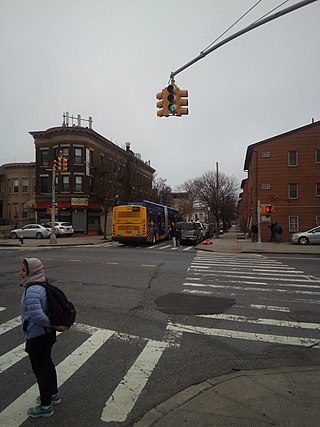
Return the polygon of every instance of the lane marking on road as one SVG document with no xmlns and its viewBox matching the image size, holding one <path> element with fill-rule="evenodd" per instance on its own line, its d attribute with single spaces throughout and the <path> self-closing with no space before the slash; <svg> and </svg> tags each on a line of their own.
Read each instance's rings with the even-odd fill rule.
<svg viewBox="0 0 320 427">
<path fill-rule="evenodd" d="M 84 260 L 80 259 L 70 259 L 67 261 L 72 262 L 81 262 Z"/>
<path fill-rule="evenodd" d="M 196 267 L 191 264 L 190 269 L 195 271 L 208 270 L 207 274 L 216 275 L 220 275 L 230 277 L 235 277 L 239 275 L 245 274 L 250 276 L 254 275 L 255 277 L 257 270 L 252 269 L 252 272 L 248 271 L 245 272 L 241 271 L 219 270 L 209 270 L 210 267 L 206 266 L 196 266 Z M 300 275 L 304 272 L 297 272 L 297 274 L 291 274 L 282 273 L 277 271 L 273 271 L 275 272 L 260 272 L 259 276 L 262 276 L 266 278 L 269 278 L 269 276 L 274 277 L 274 274 L 278 274 L 276 278 L 281 280 L 295 276 Z M 310 277 L 303 274 L 302 278 L 303 277 Z M 307 281 L 309 280 L 306 280 L 301 278 L 301 280 Z M 297 279 L 293 279 L 291 280 L 295 280 Z"/>
<path fill-rule="evenodd" d="M 21 316 L 18 316 L 0 325 L 0 335 L 5 333 L 14 328 L 18 326 L 21 326 Z"/>
<path fill-rule="evenodd" d="M 68 356 L 56 367 L 60 386 L 71 377 L 95 352 L 113 335 L 114 331 L 104 330 L 98 330 L 74 351 Z M 19 426 L 28 418 L 27 413 L 28 408 L 35 406 L 35 397 L 38 392 L 38 385 L 34 384 L 0 413 L 0 425 L 16 427 Z"/>
<path fill-rule="evenodd" d="M 287 307 L 276 306 L 266 305 L 250 304 L 247 306 L 237 305 L 234 307 L 245 308 L 250 308 L 266 310 L 271 311 L 288 312 L 292 311 Z"/>
<path fill-rule="evenodd" d="M 188 251 L 194 248 L 194 246 L 189 246 L 183 249 L 184 251 Z"/>
<path fill-rule="evenodd" d="M 252 279 L 252 275 L 248 272 L 245 273 L 246 275 L 241 276 L 234 273 L 230 274 L 227 274 L 223 272 L 218 271 L 212 272 L 204 272 L 190 271 L 190 273 L 196 275 L 204 277 L 208 277 L 215 276 L 232 278 L 245 279 Z M 301 276 L 304 277 L 308 277 L 306 278 L 288 278 L 279 276 L 276 277 L 275 278 L 273 274 L 272 277 L 265 277 L 266 275 L 261 274 L 260 277 L 272 281 L 277 281 L 279 282 L 284 281 L 301 282 L 310 283 L 310 281 L 314 282 L 315 283 L 319 283 L 320 281 L 315 278 L 316 277 L 310 276 Z M 243 274 L 243 272 L 239 272 L 239 274 Z M 257 275 L 253 273 L 256 277 Z"/>
<path fill-rule="evenodd" d="M 168 248 L 172 248 L 172 246 L 170 245 L 166 245 L 158 248 L 160 249 L 158 250 L 162 250 Z"/>
<path fill-rule="evenodd" d="M 227 314 L 211 314 L 209 315 L 197 315 L 197 317 L 211 319 L 233 321 L 245 323 L 251 323 L 255 324 L 268 325 L 280 327 L 285 327 L 301 329 L 307 329 L 320 330 L 320 324 L 316 323 L 300 322 L 264 318 L 253 319 L 246 316 Z"/>
<path fill-rule="evenodd" d="M 219 279 L 219 284 L 246 284 L 251 285 L 272 286 L 276 286 L 279 284 L 277 283 L 270 283 L 259 281 L 253 281 L 233 280 L 223 280 Z M 319 285 L 307 284 L 287 283 L 283 282 L 280 286 L 289 287 L 306 288 L 310 288 L 319 289 Z M 187 277 L 186 280 L 195 281 L 199 280 L 199 278 L 189 277 Z M 213 280 L 208 280 L 209 285 L 212 281 Z"/>
<path fill-rule="evenodd" d="M 149 340 L 147 344 L 134 363 L 117 387 L 107 401 L 101 416 L 101 420 L 105 422 L 124 422 L 127 418 L 148 380 L 164 351 L 167 347 L 166 343 L 157 341 Z"/>
<path fill-rule="evenodd" d="M 213 336 L 245 340 L 265 342 L 278 344 L 302 346 L 307 347 L 311 347 L 315 348 L 320 349 L 320 344 L 319 339 L 315 339 L 307 338 L 276 335 L 266 334 L 247 332 L 242 332 L 231 330 L 211 328 L 200 327 L 175 323 L 170 322 L 167 326 L 167 329 L 177 331 L 209 336 Z"/>
<path fill-rule="evenodd" d="M 236 264 L 224 263 L 224 268 L 227 264 L 229 268 L 247 269 L 245 268 L 251 269 L 255 271 L 260 271 L 260 269 L 263 271 L 269 272 L 270 271 L 275 272 L 279 271 L 290 272 L 294 273 L 298 271 L 290 267 L 280 266 L 270 265 L 272 266 L 260 265 L 255 263 L 254 266 L 251 264 L 245 263 L 247 264 Z M 221 262 L 216 263 L 201 261 L 202 262 L 197 261 L 193 261 L 191 265 L 200 266 L 205 265 L 209 267 L 222 267 Z M 299 271 L 300 273 L 304 273 L 303 271 Z"/>
<path fill-rule="evenodd" d="M 200 287 L 217 288 L 230 289 L 246 291 L 270 292 L 288 293 L 293 294 L 317 295 L 320 295 L 320 292 L 303 291 L 286 289 L 271 288 L 267 288 L 243 287 L 239 286 L 217 285 L 209 284 L 189 283 L 185 283 L 182 285 L 187 286 Z"/>
<path fill-rule="evenodd" d="M 6 308 L 7 307 L 0 307 L 0 311 L 4 311 Z"/>
<path fill-rule="evenodd" d="M 148 267 L 155 268 L 156 266 L 157 265 L 149 264 L 142 264 L 141 267 Z"/>
<path fill-rule="evenodd" d="M 120 262 L 115 262 L 109 261 L 104 264 L 111 265 L 118 265 L 119 263 Z"/>
</svg>

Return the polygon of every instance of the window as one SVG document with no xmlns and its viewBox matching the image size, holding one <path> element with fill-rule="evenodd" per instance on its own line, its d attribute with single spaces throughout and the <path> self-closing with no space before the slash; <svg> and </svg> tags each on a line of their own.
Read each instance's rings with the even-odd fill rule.
<svg viewBox="0 0 320 427">
<path fill-rule="evenodd" d="M 320 197 L 320 182 L 318 183 L 316 183 L 316 197 Z"/>
<path fill-rule="evenodd" d="M 17 178 L 13 178 L 12 181 L 12 185 L 13 193 L 18 193 L 19 191 L 19 179 Z"/>
<path fill-rule="evenodd" d="M 289 184 L 289 199 L 297 199 L 298 197 L 298 184 Z"/>
<path fill-rule="evenodd" d="M 315 159 L 316 163 L 320 163 L 320 149 L 317 149 L 315 153 L 316 161 Z"/>
<path fill-rule="evenodd" d="M 70 190 L 70 179 L 69 175 L 63 175 L 62 178 L 62 191 L 65 192 L 69 192 Z"/>
<path fill-rule="evenodd" d="M 0 192 L 3 192 L 3 183 L 0 183 Z"/>
<path fill-rule="evenodd" d="M 25 193 L 29 193 L 29 178 L 22 178 L 22 192 Z"/>
<path fill-rule="evenodd" d="M 21 206 L 22 210 L 22 218 L 26 219 L 27 217 L 28 219 L 28 210 L 26 206 L 24 205 L 26 204 L 22 204 Z"/>
<path fill-rule="evenodd" d="M 316 220 L 315 223 L 316 221 L 316 226 L 320 226 L 320 215 L 316 215 Z"/>
<path fill-rule="evenodd" d="M 12 218 L 14 219 L 18 219 L 18 204 L 14 204 L 16 203 L 12 204 Z"/>
<path fill-rule="evenodd" d="M 83 164 L 83 152 L 82 148 L 75 148 L 75 158 L 74 160 L 75 164 Z"/>
<path fill-rule="evenodd" d="M 299 230 L 299 217 L 297 216 L 289 216 L 289 232 L 298 232 Z"/>
<path fill-rule="evenodd" d="M 7 181 L 8 194 L 12 193 L 11 192 L 11 181 L 9 178 Z"/>
<path fill-rule="evenodd" d="M 262 184 L 261 188 L 263 189 L 261 190 L 269 190 L 270 188 L 270 184 Z"/>
<path fill-rule="evenodd" d="M 298 164 L 298 152 L 296 151 L 289 151 L 288 156 L 288 165 L 291 166 L 297 166 Z"/>
<path fill-rule="evenodd" d="M 61 147 L 62 156 L 67 157 L 69 157 L 69 147 Z"/>
<path fill-rule="evenodd" d="M 49 177 L 47 176 L 40 176 L 40 193 L 44 193 L 49 192 Z"/>
<path fill-rule="evenodd" d="M 83 177 L 81 176 L 75 176 L 75 192 L 83 192 Z"/>
<path fill-rule="evenodd" d="M 48 166 L 48 150 L 41 150 L 41 166 Z"/>
<path fill-rule="evenodd" d="M 270 152 L 262 152 L 261 155 L 262 158 L 266 158 L 270 157 Z"/>
</svg>

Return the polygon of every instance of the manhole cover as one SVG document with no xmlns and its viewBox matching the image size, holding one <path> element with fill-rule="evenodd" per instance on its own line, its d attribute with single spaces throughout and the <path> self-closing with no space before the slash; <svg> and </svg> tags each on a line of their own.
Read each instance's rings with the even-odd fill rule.
<svg viewBox="0 0 320 427">
<path fill-rule="evenodd" d="M 155 301 L 158 310 L 168 314 L 181 314 L 185 315 L 208 314 L 214 314 L 223 313 L 233 305 L 234 305 L 236 300 L 229 298 L 208 297 L 174 293 L 168 293 L 168 294 L 158 297 Z"/>
<path fill-rule="evenodd" d="M 301 322 L 320 323 L 320 312 L 300 311 L 293 311 L 289 313 L 289 317 L 297 321 Z"/>
</svg>

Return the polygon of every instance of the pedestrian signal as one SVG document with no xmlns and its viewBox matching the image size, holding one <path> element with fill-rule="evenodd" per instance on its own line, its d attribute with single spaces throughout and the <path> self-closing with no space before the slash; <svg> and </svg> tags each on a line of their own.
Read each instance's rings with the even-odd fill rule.
<svg viewBox="0 0 320 427">
<path fill-rule="evenodd" d="M 274 206 L 272 205 L 265 205 L 265 213 L 268 214 L 274 213 Z"/>
</svg>

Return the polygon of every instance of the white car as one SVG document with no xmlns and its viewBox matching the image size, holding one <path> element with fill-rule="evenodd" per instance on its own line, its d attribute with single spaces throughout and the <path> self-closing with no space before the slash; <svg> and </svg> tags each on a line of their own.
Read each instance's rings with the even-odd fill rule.
<svg viewBox="0 0 320 427">
<path fill-rule="evenodd" d="M 296 243 L 301 245 L 305 245 L 314 243 L 316 244 L 320 244 L 320 226 L 318 226 L 304 232 L 300 232 L 292 234 L 290 238 L 291 243 Z"/>
<path fill-rule="evenodd" d="M 38 224 L 28 224 L 18 229 L 11 230 L 10 235 L 12 239 L 27 238 L 34 238 L 38 239 L 47 238 L 49 237 L 49 233 L 47 229 L 44 227 Z"/>
<path fill-rule="evenodd" d="M 71 223 L 67 222 L 63 222 L 57 221 L 54 223 L 55 233 L 58 236 L 71 236 L 74 232 L 74 230 Z M 46 229 L 50 232 L 52 231 L 52 227 L 51 222 L 49 222 L 44 225 Z"/>
</svg>

